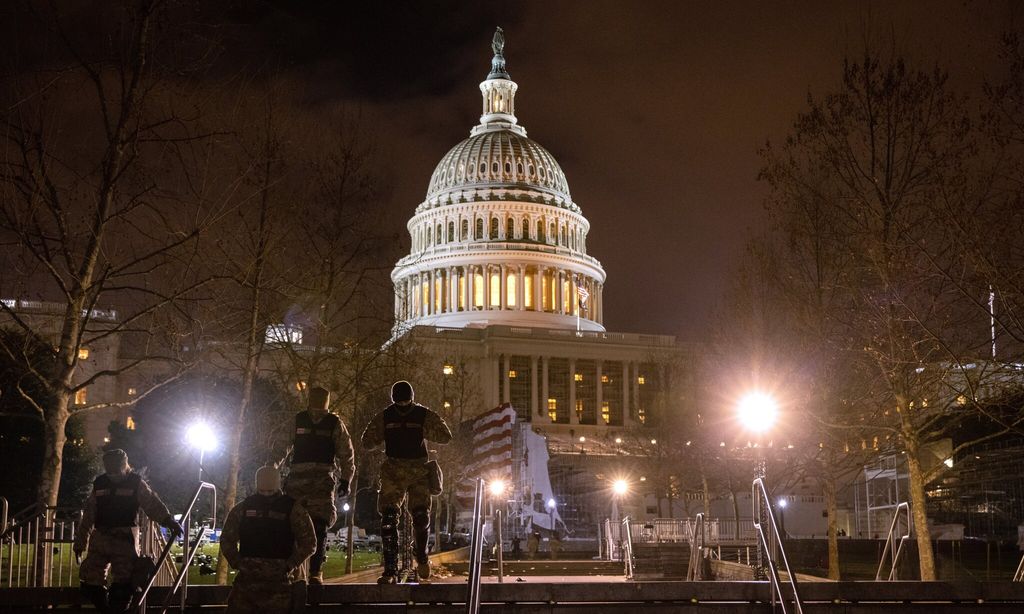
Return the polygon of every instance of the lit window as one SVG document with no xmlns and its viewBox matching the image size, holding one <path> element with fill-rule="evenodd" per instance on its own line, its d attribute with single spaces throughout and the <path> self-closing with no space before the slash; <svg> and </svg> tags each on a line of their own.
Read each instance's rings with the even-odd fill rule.
<svg viewBox="0 0 1024 614">
<path fill-rule="evenodd" d="M 575 373 L 574 376 L 574 380 L 577 382 L 582 382 L 583 380 L 583 375 L 580 373 Z"/>
<path fill-rule="evenodd" d="M 307 389 L 307 382 L 302 380 L 300 380 L 295 383 L 296 390 L 301 392 Z"/>
<path fill-rule="evenodd" d="M 81 347 L 78 351 L 78 358 L 81 360 L 85 360 L 89 358 L 90 352 L 88 348 Z"/>
<path fill-rule="evenodd" d="M 609 377 L 606 375 L 602 375 L 601 378 L 601 382 L 604 383 L 609 383 Z"/>
<path fill-rule="evenodd" d="M 266 327 L 265 342 L 272 344 L 301 344 L 303 336 L 301 328 L 291 326 L 284 324 L 273 324 Z"/>
<path fill-rule="evenodd" d="M 581 399 L 576 399 L 576 407 L 575 409 L 578 416 L 581 417 L 584 411 L 584 401 Z"/>
<path fill-rule="evenodd" d="M 74 405 L 85 405 L 87 402 L 87 388 L 81 388 L 75 392 L 74 397 Z"/>
<path fill-rule="evenodd" d="M 609 402 L 602 402 L 602 408 L 601 412 L 602 414 L 602 418 L 605 424 L 610 424 L 610 406 Z"/>
<path fill-rule="evenodd" d="M 109 443 L 110 441 L 110 440 L 109 436 L 105 436 L 103 439 L 104 443 Z"/>
<path fill-rule="evenodd" d="M 646 413 L 644 408 L 640 407 L 637 410 L 637 418 L 642 425 L 646 422 Z"/>
<path fill-rule="evenodd" d="M 454 369 L 453 365 L 451 365 L 447 364 L 443 366 L 443 374 L 446 375 L 453 375 L 454 371 Z"/>
<path fill-rule="evenodd" d="M 449 401 L 444 401 L 443 403 L 443 407 L 446 409 L 450 409 L 452 405 L 451 404 Z"/>
<path fill-rule="evenodd" d="M 549 419 L 554 423 L 557 419 L 557 400 L 554 398 L 548 398 L 548 411 Z"/>
<path fill-rule="evenodd" d="M 517 372 L 514 370 L 509 370 L 508 373 L 508 377 L 511 379 L 513 379 L 517 377 Z"/>
<path fill-rule="evenodd" d="M 639 386 L 640 385 L 644 385 L 645 383 L 645 377 L 642 375 L 641 375 L 637 378 Z"/>
<path fill-rule="evenodd" d="M 137 389 L 134 387 L 129 387 L 127 392 L 129 396 L 133 396 L 137 395 Z"/>
<path fill-rule="evenodd" d="M 129 416 L 126 421 L 126 428 L 129 430 L 135 430 L 136 426 L 135 422 L 131 416 Z"/>
<path fill-rule="evenodd" d="M 967 400 L 966 396 L 962 395 L 959 395 L 956 400 L 957 405 L 963 406 L 967 404 Z"/>
</svg>

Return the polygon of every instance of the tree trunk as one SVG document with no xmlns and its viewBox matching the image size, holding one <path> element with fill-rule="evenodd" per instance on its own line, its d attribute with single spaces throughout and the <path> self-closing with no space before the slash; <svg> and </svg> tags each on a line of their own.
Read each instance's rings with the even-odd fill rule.
<svg viewBox="0 0 1024 614">
<path fill-rule="evenodd" d="M 62 470 L 63 451 L 66 439 L 65 427 L 69 418 L 68 405 L 69 397 L 65 392 L 58 395 L 53 411 L 48 414 L 44 426 L 44 454 L 37 494 L 37 501 L 43 506 L 40 511 L 45 519 L 52 519 L 52 514 L 47 513 L 47 508 L 53 508 L 57 506 Z M 42 587 L 49 586 L 49 582 L 52 554 L 49 542 L 44 540 L 52 538 L 53 524 L 47 521 L 43 526 L 37 544 L 35 555 L 40 564 L 36 566 L 35 585 Z"/>
<path fill-rule="evenodd" d="M 710 519 L 710 492 L 708 479 L 704 467 L 704 463 L 700 463 L 700 467 L 703 499 L 703 512 L 706 519 Z"/>
<path fill-rule="evenodd" d="M 920 577 L 921 581 L 936 581 L 936 576 L 934 559 L 927 517 L 924 476 L 920 463 L 918 442 L 908 438 L 906 454 L 909 472 L 910 504 L 919 556 Z"/>
<path fill-rule="evenodd" d="M 244 416 L 244 408 L 240 412 L 240 418 L 235 424 L 231 434 L 229 446 L 230 456 L 229 470 L 224 495 L 224 503 L 225 516 L 235 505 L 237 499 L 238 485 L 238 477 L 240 470 L 240 454 L 242 423 L 241 416 Z M 221 585 L 226 585 L 228 576 L 228 564 L 225 556 L 219 556 L 216 572 L 216 584 Z"/>
<path fill-rule="evenodd" d="M 835 479 L 830 473 L 823 482 L 823 487 L 825 498 L 827 518 L 828 560 L 828 573 L 827 577 L 831 580 L 841 580 L 837 527 L 837 503 Z"/>
<path fill-rule="evenodd" d="M 737 541 L 741 539 L 740 517 L 738 500 L 735 492 L 730 491 L 730 496 L 732 501 L 733 507 L 734 519 L 736 536 Z"/>
</svg>

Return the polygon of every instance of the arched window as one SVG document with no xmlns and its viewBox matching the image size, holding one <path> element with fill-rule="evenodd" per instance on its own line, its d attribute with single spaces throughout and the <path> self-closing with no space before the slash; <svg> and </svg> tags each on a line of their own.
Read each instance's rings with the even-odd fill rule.
<svg viewBox="0 0 1024 614">
<path fill-rule="evenodd" d="M 449 221 L 448 225 L 447 242 L 451 242 L 455 240 L 455 225 L 453 221 Z"/>
<path fill-rule="evenodd" d="M 550 241 L 556 244 L 558 236 L 555 222 L 551 222 L 549 228 L 549 233 Z"/>
<path fill-rule="evenodd" d="M 497 161 L 493 161 L 492 164 L 492 169 L 491 169 L 493 174 L 496 175 L 499 173 L 499 164 Z"/>
<path fill-rule="evenodd" d="M 564 225 L 560 228 L 561 232 L 560 238 L 561 238 L 560 244 L 563 246 L 567 246 L 567 244 L 566 229 Z"/>
<path fill-rule="evenodd" d="M 431 245 L 431 230 L 428 226 L 426 233 L 426 243 L 428 247 Z"/>
<path fill-rule="evenodd" d="M 499 238 L 499 222 L 497 217 L 492 217 L 490 227 L 490 239 L 495 240 Z"/>
<path fill-rule="evenodd" d="M 536 240 L 540 242 L 545 242 L 544 222 L 542 220 L 538 220 L 536 226 L 537 226 L 536 231 Z"/>
<path fill-rule="evenodd" d="M 475 240 L 480 240 L 484 238 L 484 223 L 482 218 L 477 218 L 476 222 L 475 235 Z"/>
<path fill-rule="evenodd" d="M 482 176 L 486 174 L 487 167 L 486 162 L 482 161 L 479 164 L 479 174 Z"/>
<path fill-rule="evenodd" d="M 443 244 L 443 236 L 442 232 L 443 232 L 442 226 L 439 222 L 436 226 L 435 240 L 438 245 Z"/>
<path fill-rule="evenodd" d="M 521 238 L 525 240 L 529 240 L 529 221 L 526 217 L 522 220 L 521 233 Z"/>
<path fill-rule="evenodd" d="M 461 240 L 465 242 L 468 238 L 468 220 L 464 219 L 461 222 Z"/>
<path fill-rule="evenodd" d="M 506 240 L 510 240 L 514 239 L 515 229 L 515 223 L 513 218 L 509 217 L 506 221 L 505 232 L 506 230 Z"/>
<path fill-rule="evenodd" d="M 504 164 L 505 175 L 506 174 L 511 174 L 512 168 L 511 163 L 507 160 Z"/>
</svg>

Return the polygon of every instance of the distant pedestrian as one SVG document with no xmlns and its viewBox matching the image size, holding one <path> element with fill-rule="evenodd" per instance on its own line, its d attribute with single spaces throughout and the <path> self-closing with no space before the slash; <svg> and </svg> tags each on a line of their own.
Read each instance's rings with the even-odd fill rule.
<svg viewBox="0 0 1024 614">
<path fill-rule="evenodd" d="M 539 549 L 541 539 L 541 535 L 539 531 L 536 527 L 533 527 L 527 539 L 527 551 L 531 560 L 536 559 Z"/>
<path fill-rule="evenodd" d="M 559 558 L 562 550 L 562 536 L 560 531 L 555 528 L 552 532 L 549 542 L 550 559 L 554 560 Z"/>
<path fill-rule="evenodd" d="M 522 540 L 520 536 L 516 535 L 511 538 L 511 557 L 514 559 L 522 559 L 522 553 L 521 544 Z"/>
<path fill-rule="evenodd" d="M 239 570 L 228 598 L 227 611 L 234 614 L 265 612 L 284 614 L 292 610 L 292 593 L 291 578 L 299 567 L 313 554 L 317 546 L 314 525 L 302 504 L 281 491 L 280 471 L 272 466 L 264 466 L 256 472 L 257 493 L 245 499 L 229 511 L 221 535 L 221 552 L 232 568 Z"/>
<path fill-rule="evenodd" d="M 81 590 L 100 612 L 119 613 L 127 611 L 136 588 L 132 581 L 133 570 L 139 555 L 139 514 L 140 508 L 147 517 L 170 530 L 172 541 L 183 529 L 173 518 L 166 507 L 142 477 L 130 469 L 126 453 L 121 448 L 104 452 L 103 461 L 105 472 L 94 480 L 92 492 L 87 500 L 80 525 L 73 544 L 73 553 L 81 559 L 83 551 L 87 553 L 79 569 Z M 108 567 L 111 581 L 109 592 L 106 587 Z"/>
<path fill-rule="evenodd" d="M 290 468 L 283 491 L 303 505 L 311 517 L 317 538 L 317 549 L 309 561 L 307 577 L 310 584 L 322 584 L 322 566 L 326 556 L 326 532 L 337 520 L 336 496 L 346 496 L 355 470 L 354 455 L 351 438 L 343 421 L 329 410 L 330 392 L 322 387 L 314 387 L 309 390 L 308 409 L 297 413 L 294 426 L 286 443 L 276 456 L 278 467 L 291 454 Z"/>
<path fill-rule="evenodd" d="M 360 439 L 365 447 L 370 450 L 384 444 L 385 458 L 381 466 L 378 505 L 381 521 L 383 572 L 377 583 L 388 584 L 397 582 L 400 511 L 404 501 L 411 515 L 414 534 L 414 553 L 417 564 L 417 574 L 422 581 L 430 578 L 430 565 L 426 550 L 429 527 L 432 494 L 439 494 L 441 479 L 438 463 L 428 461 L 426 441 L 447 444 L 452 438 L 449 428 L 439 415 L 427 408 L 414 402 L 414 390 L 408 381 L 398 381 L 392 386 L 391 395 L 392 404 L 375 416 L 367 426 Z"/>
</svg>

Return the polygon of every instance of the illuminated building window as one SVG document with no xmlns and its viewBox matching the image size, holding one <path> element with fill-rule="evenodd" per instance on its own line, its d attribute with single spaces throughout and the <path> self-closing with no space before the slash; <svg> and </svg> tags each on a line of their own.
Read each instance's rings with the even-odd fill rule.
<svg viewBox="0 0 1024 614">
<path fill-rule="evenodd" d="M 645 378 L 643 375 L 639 375 L 637 379 L 638 379 L 638 384 L 640 385 L 644 385 L 645 383 Z"/>
<path fill-rule="evenodd" d="M 307 389 L 307 382 L 303 380 L 300 380 L 295 383 L 296 390 L 301 392 Z"/>
<path fill-rule="evenodd" d="M 602 405 L 601 412 L 602 418 L 605 424 L 610 424 L 610 406 L 609 402 L 603 402 Z"/>
<path fill-rule="evenodd" d="M 295 327 L 284 324 L 274 324 L 267 326 L 265 333 L 265 342 L 272 344 L 301 344 L 303 337 L 302 329 L 299 327 Z"/>
<path fill-rule="evenodd" d="M 444 401 L 443 403 L 443 407 L 446 409 L 450 409 L 452 405 L 449 401 Z"/>
<path fill-rule="evenodd" d="M 454 371 L 454 369 L 453 365 L 447 364 L 446 363 L 443 367 L 443 374 L 446 375 L 453 375 Z"/>
<path fill-rule="evenodd" d="M 967 404 L 967 400 L 966 396 L 962 395 L 959 395 L 956 400 L 956 404 L 962 406 L 966 405 Z"/>
<path fill-rule="evenodd" d="M 495 272 L 490 274 L 490 307 L 501 307 L 500 301 L 501 279 L 500 272 Z"/>
<path fill-rule="evenodd" d="M 87 402 L 87 388 L 81 388 L 75 392 L 74 397 L 74 405 L 85 405 Z"/>
<path fill-rule="evenodd" d="M 557 399 L 553 398 L 548 398 L 548 411 L 549 419 L 554 423 L 557 419 Z"/>
<path fill-rule="evenodd" d="M 458 291 L 457 308 L 460 310 L 466 310 L 465 292 L 466 294 L 466 279 L 464 275 L 460 275 L 458 278 Z"/>
<path fill-rule="evenodd" d="M 578 417 L 581 417 L 584 411 L 584 402 L 581 398 L 576 400 L 576 405 L 575 409 Z"/>
<path fill-rule="evenodd" d="M 137 389 L 134 387 L 129 387 L 127 391 L 128 396 L 133 396 L 137 395 Z"/>
<path fill-rule="evenodd" d="M 582 382 L 583 380 L 583 374 L 579 373 L 575 373 L 574 376 L 574 381 L 578 382 Z"/>
<path fill-rule="evenodd" d="M 484 306 L 484 278 L 482 273 L 474 273 L 474 289 L 473 306 L 481 310 Z"/>
<path fill-rule="evenodd" d="M 643 424 L 646 422 L 646 413 L 644 407 L 637 407 L 637 418 L 640 423 Z"/>
<path fill-rule="evenodd" d="M 606 375 L 602 375 L 601 378 L 601 382 L 604 383 L 609 383 L 609 377 Z"/>
<path fill-rule="evenodd" d="M 524 308 L 529 309 L 534 309 L 534 276 L 531 274 L 527 274 L 524 278 Z"/>
<path fill-rule="evenodd" d="M 517 274 L 511 273 L 506 277 L 507 307 L 516 307 L 517 281 Z"/>
<path fill-rule="evenodd" d="M 509 370 L 508 373 L 508 377 L 511 379 L 513 379 L 517 377 L 517 372 L 514 370 Z"/>
<path fill-rule="evenodd" d="M 78 358 L 81 360 L 85 360 L 89 358 L 90 352 L 88 348 L 81 347 L 78 351 Z"/>
<path fill-rule="evenodd" d="M 126 421 L 126 428 L 129 430 L 134 430 L 136 429 L 136 425 L 134 419 L 130 416 L 129 416 Z"/>
</svg>

